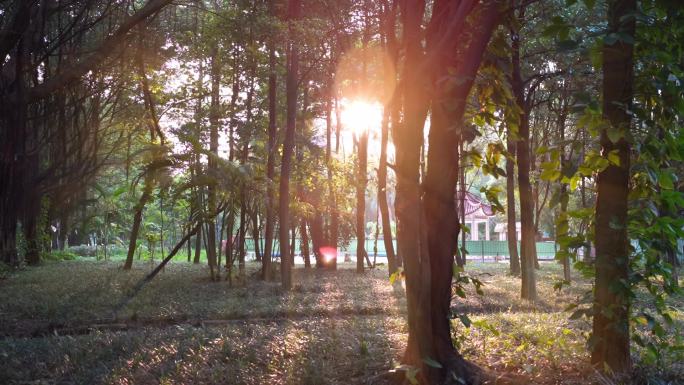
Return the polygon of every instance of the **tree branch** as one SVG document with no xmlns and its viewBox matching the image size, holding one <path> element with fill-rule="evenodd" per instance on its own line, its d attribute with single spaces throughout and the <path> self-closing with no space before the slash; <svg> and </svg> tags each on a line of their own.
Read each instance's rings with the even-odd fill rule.
<svg viewBox="0 0 684 385">
<path fill-rule="evenodd" d="M 72 65 L 60 73 L 43 83 L 28 90 L 27 95 L 27 101 L 34 101 L 48 96 L 55 91 L 76 80 L 87 73 L 92 70 L 115 52 L 115 48 L 123 42 L 131 29 L 159 11 L 172 2 L 172 0 L 149 0 L 142 8 L 123 22 L 121 26 L 102 42 L 100 46 L 89 56 L 85 59 Z"/>
</svg>

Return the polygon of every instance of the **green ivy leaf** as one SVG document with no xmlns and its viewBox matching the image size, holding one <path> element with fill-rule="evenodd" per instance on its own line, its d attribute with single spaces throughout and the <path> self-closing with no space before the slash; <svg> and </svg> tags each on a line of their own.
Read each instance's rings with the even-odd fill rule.
<svg viewBox="0 0 684 385">
<path fill-rule="evenodd" d="M 669 190 L 673 190 L 674 188 L 674 182 L 671 173 L 665 170 L 664 170 L 659 173 L 658 180 L 658 184 L 664 189 Z"/>
</svg>

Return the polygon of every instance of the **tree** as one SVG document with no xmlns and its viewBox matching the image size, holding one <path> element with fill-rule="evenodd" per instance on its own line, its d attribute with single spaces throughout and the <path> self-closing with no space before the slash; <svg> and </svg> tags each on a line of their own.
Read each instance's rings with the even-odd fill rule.
<svg viewBox="0 0 684 385">
<path fill-rule="evenodd" d="M 397 272 L 400 264 L 395 254 L 387 196 L 387 149 L 390 125 L 398 125 L 398 101 L 390 95 L 383 95 L 388 101 L 385 105 L 383 111 L 383 118 L 381 128 L 381 142 L 380 157 L 378 167 L 378 193 L 377 197 L 382 225 L 383 238 L 388 264 L 388 272 L 390 276 Z M 396 75 L 393 70 L 396 66 L 398 55 L 398 46 L 395 35 L 397 6 L 395 1 L 391 6 L 383 0 L 384 15 L 382 21 L 384 25 L 383 31 L 385 42 L 385 48 L 391 60 L 385 60 L 383 68 L 383 79 L 386 84 L 385 88 L 394 89 L 396 85 Z"/>
<path fill-rule="evenodd" d="M 275 194 L 274 190 L 275 176 L 275 162 L 277 146 L 277 93 L 276 50 L 273 36 L 268 41 L 269 58 L 268 93 L 268 131 L 266 175 L 267 179 L 266 216 L 265 235 L 264 233 L 265 243 L 264 255 L 262 261 L 262 279 L 266 280 L 271 279 L 271 267 L 273 244 L 273 237 L 275 226 Z M 272 17 L 275 17 L 275 10 L 274 1 L 269 1 L 269 12 Z"/>
<path fill-rule="evenodd" d="M 397 149 L 397 197 L 396 208 L 399 225 L 398 243 L 405 262 L 409 327 L 409 338 L 405 360 L 421 368 L 424 377 L 430 383 L 440 383 L 452 380 L 479 383 L 483 374 L 464 359 L 453 346 L 449 322 L 453 265 L 459 224 L 454 198 L 458 172 L 455 151 L 458 147 L 458 136 L 464 128 L 463 120 L 468 96 L 490 37 L 499 19 L 499 2 L 493 1 L 480 4 L 460 3 L 458 7 L 449 7 L 448 2 L 436 1 L 427 31 L 427 55 L 423 55 L 420 38 L 422 34 L 420 23 L 425 7 L 424 1 L 408 1 L 402 4 L 405 59 L 403 76 L 404 126 L 394 136 Z M 428 168 L 425 180 L 425 198 L 421 202 L 418 181 L 423 127 L 429 105 L 432 109 L 429 141 Z M 426 82 L 434 87 L 433 100 L 424 92 Z M 458 38 L 468 28 L 472 34 L 468 40 Z M 426 68 L 432 69 L 432 78 L 423 77 Z M 444 76 L 449 76 L 450 84 L 441 81 Z M 439 365 L 424 365 L 431 360 L 436 361 Z M 455 121 L 458 129 L 450 129 Z"/>
<path fill-rule="evenodd" d="M 614 39 L 605 38 L 602 52 L 603 78 L 602 90 L 603 96 L 603 115 L 606 122 L 599 133 L 602 153 L 606 155 L 613 153 L 619 158 L 618 164 L 611 163 L 598 174 L 597 187 L 595 230 L 596 260 L 595 298 L 592 337 L 591 362 L 602 370 L 606 366 L 616 373 L 628 373 L 631 368 L 629 322 L 629 310 L 630 304 L 629 289 L 625 283 L 629 278 L 629 240 L 627 232 L 627 220 L 630 171 L 630 145 L 628 141 L 631 124 L 630 108 L 633 96 L 633 58 L 636 23 L 636 0 L 609 0 L 608 5 L 608 33 L 618 37 Z"/>
<path fill-rule="evenodd" d="M 526 98 L 520 65 L 520 34 L 514 31 L 512 35 L 512 65 L 511 84 L 519 114 L 518 133 L 518 141 L 516 145 L 516 150 L 518 170 L 518 186 L 520 199 L 521 233 L 521 275 L 522 279 L 521 292 L 521 298 L 533 301 L 537 299 L 535 274 L 536 244 L 534 227 L 534 203 L 530 178 L 530 146 L 529 117 L 531 110 L 529 93 Z M 520 5 L 517 10 L 519 19 L 524 19 L 525 5 Z"/>
<path fill-rule="evenodd" d="M 515 165 L 516 143 L 513 130 L 508 126 L 506 137 L 507 150 L 509 154 L 506 160 L 506 190 L 507 204 L 506 208 L 507 216 L 507 239 L 510 263 L 510 274 L 516 276 L 521 275 L 521 266 L 518 253 L 517 221 L 515 209 L 516 205 L 515 198 Z"/>
<path fill-rule="evenodd" d="M 99 11 L 85 12 L 99 7 L 99 2 L 92 1 L 84 2 L 71 16 L 70 22 L 64 23 L 56 22 L 64 15 L 57 13 L 48 18 L 48 12 L 38 12 L 39 1 L 17 1 L 7 2 L 8 15 L 3 14 L 3 30 L 0 36 L 0 50 L 3 60 L 0 64 L 1 80 L 0 103 L 3 107 L 0 120 L 0 189 L 0 216 L 2 222 L 0 227 L 0 259 L 11 264 L 18 264 L 16 245 L 17 224 L 20 219 L 26 223 L 38 223 L 32 218 L 40 212 L 34 208 L 40 200 L 35 194 L 65 182 L 66 173 L 58 173 L 65 170 L 53 163 L 41 171 L 38 159 L 39 151 L 33 151 L 33 156 L 26 156 L 27 144 L 38 144 L 30 141 L 38 134 L 38 126 L 29 122 L 29 106 L 47 105 L 51 98 L 56 98 L 59 106 L 66 98 L 62 91 L 79 83 L 82 93 L 89 89 L 89 83 L 86 79 L 96 79 L 98 67 L 106 60 L 110 59 L 127 42 L 131 30 L 148 20 L 172 1 L 169 0 L 149 0 L 132 15 L 119 11 L 120 7 L 105 7 L 101 15 Z M 60 48 L 82 43 L 85 35 L 104 26 L 108 25 L 104 40 L 95 42 L 89 49 L 90 54 L 77 60 L 69 59 Z M 101 164 L 101 159 L 81 159 L 82 164 L 68 171 L 81 184 L 85 178 L 90 178 Z M 50 32 L 70 37 L 59 40 L 57 46 L 48 46 L 45 42 L 53 40 L 45 36 Z M 42 62 L 43 58 L 54 52 L 59 52 L 64 60 Z M 46 64 L 42 82 L 36 81 L 40 63 Z M 63 134 L 48 130 L 46 137 L 51 137 Z M 39 189 L 37 181 L 42 181 L 43 186 Z M 23 194 L 22 191 L 32 191 L 32 194 Z M 66 33 L 72 26 L 74 33 Z M 96 14 L 100 15 L 95 19 L 90 19 Z"/>
<path fill-rule="evenodd" d="M 288 247 L 289 243 L 290 216 L 289 201 L 289 188 L 292 158 L 294 147 L 294 140 L 296 125 L 298 87 L 299 57 L 299 48 L 298 43 L 294 41 L 295 24 L 300 17 L 302 5 L 300 0 L 288 0 L 288 23 L 289 39 L 287 45 L 287 69 L 286 86 L 287 110 L 285 134 L 284 138 L 279 191 L 279 220 L 281 267 L 281 279 L 283 288 L 287 290 L 292 289 L 292 266 L 293 258 Z"/>
</svg>

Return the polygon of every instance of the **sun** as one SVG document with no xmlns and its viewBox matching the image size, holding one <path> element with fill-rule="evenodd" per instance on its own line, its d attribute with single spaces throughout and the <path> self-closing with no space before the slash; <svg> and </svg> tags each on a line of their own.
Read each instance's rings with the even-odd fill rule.
<svg viewBox="0 0 684 385">
<path fill-rule="evenodd" d="M 377 102 L 372 102 L 360 99 L 352 100 L 343 99 L 342 104 L 342 122 L 345 128 L 351 131 L 357 136 L 365 132 L 374 133 L 380 132 L 381 128 L 383 109 L 381 104 Z"/>
</svg>

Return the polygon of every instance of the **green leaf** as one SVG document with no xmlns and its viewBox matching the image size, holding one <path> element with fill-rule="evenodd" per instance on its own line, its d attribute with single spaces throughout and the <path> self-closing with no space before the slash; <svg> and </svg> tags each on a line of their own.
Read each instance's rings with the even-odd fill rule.
<svg viewBox="0 0 684 385">
<path fill-rule="evenodd" d="M 596 1 L 597 0 L 582 0 L 586 7 L 590 10 L 592 10 L 594 8 Z"/>
<path fill-rule="evenodd" d="M 674 182 L 671 173 L 666 170 L 664 170 L 659 173 L 658 179 L 658 183 L 663 189 L 670 190 L 674 189 Z"/>
<path fill-rule="evenodd" d="M 399 268 L 396 272 L 392 273 L 389 278 L 390 284 L 392 285 L 396 282 L 402 280 L 404 277 L 404 272 L 402 268 Z"/>
<path fill-rule="evenodd" d="M 558 180 L 561 176 L 561 172 L 559 170 L 555 169 L 547 169 L 542 172 L 540 176 L 542 180 L 550 181 L 554 181 Z"/>
<path fill-rule="evenodd" d="M 471 326 L 472 322 L 469 317 L 465 314 L 460 314 L 458 317 L 462 323 L 466 328 L 469 328 Z"/>
<path fill-rule="evenodd" d="M 577 188 L 578 184 L 580 180 L 580 177 L 576 175 L 577 176 L 573 176 L 570 180 L 570 183 L 569 183 L 571 191 L 575 191 Z"/>
<path fill-rule="evenodd" d="M 618 128 L 611 125 L 606 128 L 606 133 L 608 137 L 608 138 L 612 143 L 616 143 L 621 139 L 622 139 L 624 135 L 622 131 Z"/>
<path fill-rule="evenodd" d="M 620 158 L 618 152 L 618 150 L 613 150 L 609 152 L 607 156 L 609 162 L 614 165 L 616 166 L 620 166 Z"/>
</svg>

